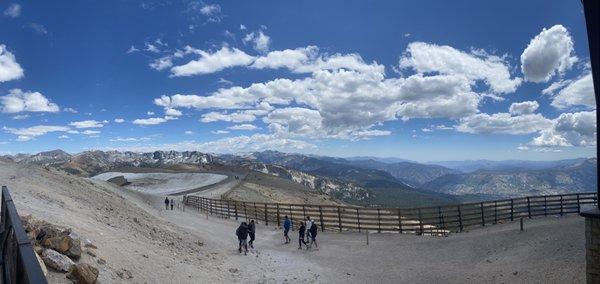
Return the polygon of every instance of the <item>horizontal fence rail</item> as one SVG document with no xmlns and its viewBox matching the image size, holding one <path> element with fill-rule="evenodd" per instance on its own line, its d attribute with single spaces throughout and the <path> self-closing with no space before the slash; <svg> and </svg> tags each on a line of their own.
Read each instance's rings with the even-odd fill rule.
<svg viewBox="0 0 600 284">
<path fill-rule="evenodd" d="M 2 283 L 47 283 L 30 241 L 22 225 L 22 223 L 7 187 L 3 186 L 2 189 L 1 212 L 0 235 L 1 241 L 0 245 L 1 255 L 1 265 Z"/>
<path fill-rule="evenodd" d="M 230 218 L 262 221 L 266 225 L 281 226 L 285 215 L 291 218 L 295 226 L 309 215 L 323 231 L 365 231 L 390 232 L 425 235 L 445 235 L 451 232 L 461 232 L 466 228 L 476 226 L 484 226 L 524 218 L 531 218 L 539 216 L 563 215 L 581 212 L 581 206 L 597 204 L 597 196 L 596 192 L 553 195 L 533 196 L 518 198 L 432 207 L 408 208 L 374 208 L 326 205 L 293 204 L 248 202 L 223 199 L 214 199 L 195 196 L 186 196 L 183 203 L 205 213 L 224 218 Z"/>
</svg>

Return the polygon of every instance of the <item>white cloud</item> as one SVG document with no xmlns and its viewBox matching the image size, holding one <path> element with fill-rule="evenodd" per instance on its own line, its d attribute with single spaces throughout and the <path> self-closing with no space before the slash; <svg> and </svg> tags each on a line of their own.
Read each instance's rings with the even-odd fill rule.
<svg viewBox="0 0 600 284">
<path fill-rule="evenodd" d="M 221 12 L 221 8 L 219 5 L 215 4 L 208 4 L 201 7 L 200 11 L 203 15 L 210 16 Z"/>
<path fill-rule="evenodd" d="M 236 130 L 249 131 L 256 130 L 258 127 L 252 124 L 239 124 L 233 126 L 227 127 L 227 129 L 232 130 Z"/>
<path fill-rule="evenodd" d="M 1 112 L 6 113 L 31 112 L 58 112 L 60 109 L 57 104 L 53 103 L 39 92 L 32 92 L 30 91 L 24 92 L 20 89 L 11 89 L 8 95 L 0 97 Z"/>
<path fill-rule="evenodd" d="M 166 56 L 159 58 L 152 61 L 149 65 L 151 68 L 160 71 L 169 68 L 173 66 L 173 62 L 172 61 L 173 57 L 171 56 Z"/>
<path fill-rule="evenodd" d="M 412 68 L 420 73 L 433 73 L 438 72 L 442 74 L 457 75 L 462 75 L 472 80 L 483 80 L 491 89 L 494 93 L 513 93 L 521 83 L 521 78 L 511 78 L 510 68 L 503 58 L 494 55 L 490 55 L 486 52 L 482 50 L 474 50 L 470 53 L 466 53 L 449 46 L 442 46 L 420 42 L 413 42 L 408 45 L 404 55 L 401 58 L 399 64 L 401 68 Z"/>
<path fill-rule="evenodd" d="M 212 73 L 220 71 L 226 68 L 238 66 L 244 66 L 252 63 L 253 57 L 238 49 L 224 46 L 219 50 L 213 53 L 211 53 L 201 50 L 194 50 L 200 57 L 199 59 L 191 61 L 183 65 L 171 67 L 171 72 L 173 77 L 187 76 Z"/>
<path fill-rule="evenodd" d="M 251 122 L 256 119 L 256 115 L 249 111 L 240 111 L 238 112 L 230 113 L 212 112 L 206 113 L 201 116 L 201 121 L 206 123 L 219 121 L 223 121 L 239 123 L 244 122 Z"/>
<path fill-rule="evenodd" d="M 242 31 L 247 29 L 247 27 L 245 25 L 241 24 L 240 25 L 240 30 L 242 30 Z"/>
<path fill-rule="evenodd" d="M 57 137 L 60 139 L 67 139 L 71 138 L 67 135 L 61 135 Z"/>
<path fill-rule="evenodd" d="M 189 130 L 187 131 L 185 131 L 184 134 L 189 135 L 195 134 L 194 133 L 194 132 Z"/>
<path fill-rule="evenodd" d="M 125 122 L 125 120 L 121 118 L 118 118 L 114 119 L 114 122 L 117 123 L 121 123 Z"/>
<path fill-rule="evenodd" d="M 83 121 L 77 121 L 69 123 L 69 125 L 79 129 L 88 128 L 100 128 L 104 126 L 102 123 L 102 122 L 94 120 L 85 120 Z"/>
<path fill-rule="evenodd" d="M 230 131 L 222 130 L 218 130 L 214 131 L 211 131 L 211 133 L 216 134 L 228 134 L 229 132 Z"/>
<path fill-rule="evenodd" d="M 594 93 L 592 74 L 589 73 L 573 81 L 566 81 L 569 83 L 557 93 L 553 98 L 551 105 L 559 109 L 564 109 L 576 106 L 584 106 L 591 109 L 595 109 L 596 105 Z"/>
<path fill-rule="evenodd" d="M 134 53 L 139 51 L 140 50 L 133 45 L 131 45 L 129 49 L 128 49 L 126 53 Z"/>
<path fill-rule="evenodd" d="M 553 120 L 553 124 L 545 130 L 541 132 L 539 136 L 534 138 L 530 144 L 534 146 L 550 147 L 555 146 L 592 146 L 596 145 L 596 115 L 595 111 L 586 111 L 588 112 L 564 113 L 557 118 Z"/>
<path fill-rule="evenodd" d="M 80 133 L 82 133 L 82 134 L 90 136 L 96 136 L 96 135 L 101 133 L 100 131 L 94 130 L 86 130 Z"/>
<path fill-rule="evenodd" d="M 544 117 L 540 114 L 528 114 L 513 116 L 508 113 L 498 113 L 490 115 L 491 114 L 477 114 L 467 117 L 461 119 L 459 124 L 456 128 L 459 132 L 483 134 L 507 134 L 518 135 L 536 133 L 552 126 L 552 121 Z"/>
<path fill-rule="evenodd" d="M 17 141 L 28 141 L 42 135 L 53 132 L 65 132 L 69 130 L 69 128 L 64 126 L 40 125 L 26 128 L 11 128 L 3 127 L 3 130 L 7 132 L 12 134 L 17 135 Z"/>
<path fill-rule="evenodd" d="M 176 109 L 170 108 L 169 108 L 165 110 L 165 115 L 175 117 L 181 116 L 182 114 L 182 112 Z"/>
<path fill-rule="evenodd" d="M 536 101 L 523 101 L 525 102 L 513 103 L 512 103 L 509 109 L 509 113 L 513 115 L 520 115 L 533 114 L 539 107 L 539 103 Z"/>
<path fill-rule="evenodd" d="M 148 111 L 147 114 L 148 115 L 150 116 L 156 114 L 154 112 L 150 111 Z"/>
<path fill-rule="evenodd" d="M 267 35 L 262 32 L 264 31 L 256 31 L 258 32 L 253 32 L 246 35 L 242 40 L 245 43 L 252 42 L 253 46 L 253 48 L 257 51 L 264 53 L 268 52 L 271 41 L 270 37 Z"/>
<path fill-rule="evenodd" d="M 22 78 L 24 76 L 24 72 L 20 65 L 16 62 L 16 58 L 12 53 L 8 51 L 5 45 L 0 44 L 0 83 L 8 81 Z"/>
<path fill-rule="evenodd" d="M 79 112 L 73 108 L 67 107 L 69 108 L 63 108 L 63 111 L 66 112 L 74 113 L 75 114 Z"/>
<path fill-rule="evenodd" d="M 27 114 L 24 114 L 20 115 L 16 115 L 12 117 L 13 118 L 11 119 L 18 120 L 26 119 L 30 117 L 31 116 Z"/>
<path fill-rule="evenodd" d="M 569 33 L 565 27 L 561 25 L 556 25 L 548 29 L 543 28 L 542 32 L 532 39 L 527 47 L 523 52 L 521 56 L 521 69 L 526 81 L 537 82 L 547 82 L 556 74 L 562 75 L 566 70 L 570 69 L 578 59 L 574 54 L 573 41 Z"/>
<path fill-rule="evenodd" d="M 154 53 L 160 53 L 161 51 L 158 46 L 151 43 L 145 43 L 145 48 L 144 50 Z"/>
<path fill-rule="evenodd" d="M 47 29 L 44 25 L 36 23 L 31 23 L 26 26 L 29 28 L 37 34 L 40 35 L 44 35 L 48 34 L 48 30 Z"/>
<path fill-rule="evenodd" d="M 8 17 L 15 18 L 19 17 L 21 14 L 21 5 L 14 3 L 16 4 L 12 4 L 4 11 L 4 15 Z"/>
<path fill-rule="evenodd" d="M 141 137 L 137 138 L 133 137 L 115 137 L 117 138 L 113 138 L 109 139 L 109 141 L 114 142 L 138 142 L 151 140 L 151 138 L 149 137 Z"/>
<path fill-rule="evenodd" d="M 167 122 L 167 120 L 166 118 L 158 117 L 152 117 L 154 118 L 139 119 L 135 119 L 133 122 L 133 124 L 140 125 L 156 125 L 161 124 L 165 122 Z"/>
</svg>

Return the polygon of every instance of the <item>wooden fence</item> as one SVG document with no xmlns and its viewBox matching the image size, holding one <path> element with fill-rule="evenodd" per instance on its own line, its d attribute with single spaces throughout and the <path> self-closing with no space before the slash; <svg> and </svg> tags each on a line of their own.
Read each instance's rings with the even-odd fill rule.
<svg viewBox="0 0 600 284">
<path fill-rule="evenodd" d="M 210 215 L 215 215 L 219 217 L 262 221 L 266 225 L 281 226 L 285 215 L 293 220 L 295 226 L 308 215 L 319 225 L 322 231 L 363 231 L 390 232 L 429 235 L 443 235 L 453 232 L 460 232 L 469 227 L 482 226 L 523 218 L 530 218 L 538 216 L 561 215 L 579 213 L 582 206 L 597 204 L 597 193 L 575 193 L 569 194 L 537 196 L 452 205 L 432 207 L 410 208 L 374 208 L 345 206 L 294 204 L 247 202 L 221 199 L 214 199 L 195 196 L 185 196 L 184 204 Z"/>
</svg>

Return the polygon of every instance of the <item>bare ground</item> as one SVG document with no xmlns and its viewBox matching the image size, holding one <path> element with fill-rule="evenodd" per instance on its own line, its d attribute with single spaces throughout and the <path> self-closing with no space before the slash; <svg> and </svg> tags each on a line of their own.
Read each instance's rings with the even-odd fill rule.
<svg viewBox="0 0 600 284">
<path fill-rule="evenodd" d="M 281 231 L 271 226 L 258 225 L 256 247 L 248 256 L 238 255 L 234 233 L 237 221 L 209 217 L 189 208 L 165 212 L 161 198 L 125 190 L 102 181 L 94 181 L 36 167 L 0 162 L 0 182 L 9 186 L 19 211 L 50 222 L 74 228 L 82 237 L 90 239 L 98 245 L 98 257 L 107 260 L 107 265 L 98 265 L 95 258 L 87 256 L 81 261 L 92 263 L 100 269 L 100 283 L 123 282 L 146 283 L 250 282 L 271 283 L 277 282 L 324 283 L 440 283 L 584 283 L 584 222 L 580 216 L 526 220 L 524 232 L 519 232 L 517 223 L 490 226 L 443 238 L 393 234 L 370 234 L 368 247 L 365 233 L 319 233 L 320 250 L 298 251 L 295 243 L 282 245 Z M 54 283 L 68 282 L 64 274 L 52 273 L 49 280 Z M 128 270 L 134 278 L 124 280 L 119 275 Z M 292 240 L 297 241 L 296 232 L 291 232 Z"/>
</svg>

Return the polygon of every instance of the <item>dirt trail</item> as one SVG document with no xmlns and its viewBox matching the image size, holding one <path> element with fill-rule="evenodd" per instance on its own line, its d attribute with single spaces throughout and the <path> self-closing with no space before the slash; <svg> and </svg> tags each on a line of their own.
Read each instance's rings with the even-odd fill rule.
<svg viewBox="0 0 600 284">
<path fill-rule="evenodd" d="M 393 234 L 370 234 L 370 246 L 365 245 L 365 233 L 319 233 L 320 250 L 298 251 L 295 243 L 283 245 L 280 230 L 258 224 L 256 247 L 247 257 L 236 252 L 235 221 L 206 216 L 188 207 L 184 212 L 181 207 L 171 211 L 164 210 L 162 198 L 122 189 L 102 181 L 93 181 L 35 167 L 0 162 L 0 182 L 9 186 L 19 211 L 55 223 L 71 227 L 98 245 L 98 256 L 106 260 L 107 265 L 97 265 L 94 258 L 85 257 L 82 261 L 93 263 L 100 269 L 100 282 L 105 283 L 123 282 L 144 283 L 189 283 L 208 282 L 215 283 L 250 282 L 269 283 L 278 282 L 323 283 L 430 283 L 434 282 L 457 283 L 529 283 L 534 282 L 557 283 L 584 283 L 584 223 L 581 217 L 547 218 L 526 220 L 524 233 L 518 231 L 518 222 L 481 228 L 444 238 Z M 63 274 L 51 273 L 50 280 L 54 283 L 66 282 Z M 117 275 L 124 270 L 129 271 L 134 278 L 124 279 Z M 291 233 L 292 241 L 297 241 L 297 231 Z"/>
</svg>

